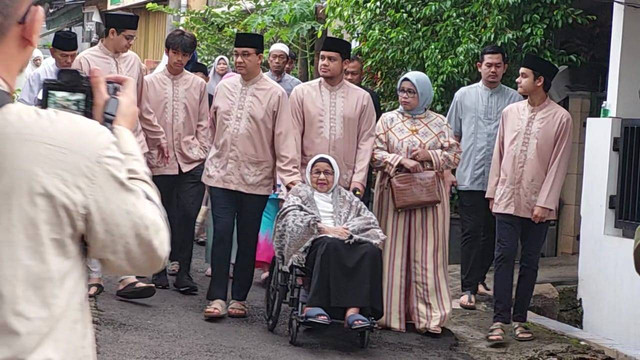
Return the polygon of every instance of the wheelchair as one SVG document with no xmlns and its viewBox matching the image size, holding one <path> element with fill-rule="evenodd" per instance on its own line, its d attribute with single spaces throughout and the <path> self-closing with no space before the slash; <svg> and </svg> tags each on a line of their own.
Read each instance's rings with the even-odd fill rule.
<svg viewBox="0 0 640 360">
<path fill-rule="evenodd" d="M 289 336 L 289 343 L 296 347 L 299 343 L 297 337 L 298 337 L 300 326 L 312 327 L 311 323 L 305 321 L 303 313 L 305 303 L 301 296 L 303 289 L 302 280 L 307 277 L 305 269 L 298 266 L 293 265 L 289 267 L 288 272 L 283 270 L 283 258 L 276 253 L 270 265 L 269 274 L 265 296 L 266 311 L 265 318 L 267 325 L 269 331 L 273 333 L 278 324 L 281 311 L 284 303 L 288 304 L 289 310 L 288 328 Z M 371 333 L 373 332 L 376 326 L 375 319 L 369 317 L 370 326 L 358 330 L 359 343 L 361 348 L 365 349 L 369 346 Z M 344 323 L 344 321 L 332 319 L 332 323 Z"/>
</svg>

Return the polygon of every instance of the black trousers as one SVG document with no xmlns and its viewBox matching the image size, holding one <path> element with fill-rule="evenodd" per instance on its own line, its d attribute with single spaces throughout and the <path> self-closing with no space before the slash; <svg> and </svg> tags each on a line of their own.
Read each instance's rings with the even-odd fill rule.
<svg viewBox="0 0 640 360">
<path fill-rule="evenodd" d="M 325 236 L 313 241 L 306 258 L 305 267 L 310 278 L 310 286 L 308 298 L 306 305 L 310 307 L 322 307 L 333 319 L 343 319 L 347 308 L 358 307 L 362 316 L 371 316 L 378 320 L 383 314 L 382 272 L 382 251 L 371 243 L 359 242 L 348 244 L 343 240 Z"/>
<path fill-rule="evenodd" d="M 494 314 L 493 321 L 509 324 L 512 320 L 516 322 L 527 322 L 527 312 L 533 292 L 537 277 L 539 260 L 542 248 L 546 238 L 549 222 L 535 223 L 530 219 L 506 214 L 496 214 L 496 231 L 497 236 L 495 254 L 494 297 Z M 521 253 L 518 279 L 512 316 L 512 302 L 514 267 L 519 241 L 521 245 Z"/>
<path fill-rule="evenodd" d="M 231 294 L 232 300 L 245 301 L 252 285 L 254 272 L 257 242 L 263 213 L 268 199 L 268 195 L 255 195 L 211 186 L 210 191 L 214 230 L 213 241 L 211 252 L 212 275 L 207 295 L 208 300 L 227 300 L 229 279 L 230 260 L 232 248 L 234 225 L 237 220 L 237 240 L 238 246 L 234 268 L 234 276 Z"/>
<path fill-rule="evenodd" d="M 153 176 L 153 180 L 160 192 L 162 202 L 167 214 L 171 230 L 171 247 L 170 260 L 180 262 L 180 268 L 178 276 L 188 275 L 190 271 L 195 233 L 195 223 L 200 210 L 205 190 L 205 186 L 201 181 L 204 163 L 185 173 L 180 169 L 178 175 L 161 175 Z"/>
<path fill-rule="evenodd" d="M 473 294 L 477 293 L 478 284 L 485 281 L 486 275 L 493 263 L 495 246 L 495 218 L 489 208 L 489 202 L 485 197 L 485 191 L 459 191 L 459 211 L 461 223 L 461 288 L 463 292 L 469 291 Z"/>
</svg>

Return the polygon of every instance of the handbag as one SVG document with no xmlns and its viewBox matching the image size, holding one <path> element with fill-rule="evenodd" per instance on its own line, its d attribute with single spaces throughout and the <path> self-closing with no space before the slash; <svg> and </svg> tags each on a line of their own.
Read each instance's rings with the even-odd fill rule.
<svg viewBox="0 0 640 360">
<path fill-rule="evenodd" d="M 428 207 L 436 205 L 441 202 L 441 196 L 438 184 L 438 174 L 434 171 L 428 170 L 420 173 L 402 173 L 392 176 L 390 180 L 392 196 L 395 207 L 398 211 L 416 209 Z"/>
</svg>

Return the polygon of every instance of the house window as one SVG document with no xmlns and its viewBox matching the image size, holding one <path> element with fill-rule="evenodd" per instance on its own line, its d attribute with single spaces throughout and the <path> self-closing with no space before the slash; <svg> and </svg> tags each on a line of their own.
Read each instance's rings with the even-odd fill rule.
<svg viewBox="0 0 640 360">
<path fill-rule="evenodd" d="M 621 119 L 621 136 L 615 139 L 614 146 L 614 150 L 619 152 L 618 182 L 617 187 L 617 195 L 613 197 L 612 205 L 615 207 L 615 227 L 621 229 L 624 237 L 632 238 L 637 227 L 640 226 L 640 119 Z"/>
</svg>

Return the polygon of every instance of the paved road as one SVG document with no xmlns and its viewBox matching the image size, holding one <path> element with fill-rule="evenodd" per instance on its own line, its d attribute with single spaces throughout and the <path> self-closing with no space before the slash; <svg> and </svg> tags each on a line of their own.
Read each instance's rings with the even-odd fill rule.
<svg viewBox="0 0 640 360">
<path fill-rule="evenodd" d="M 206 303 L 205 294 L 209 279 L 204 276 L 204 249 L 196 245 L 193 268 L 194 278 L 201 287 L 198 296 L 184 296 L 173 290 L 159 290 L 153 298 L 136 302 L 118 300 L 115 296 L 115 280 L 112 276 L 106 280 L 106 291 L 98 297 L 97 305 L 99 316 L 97 327 L 99 360 L 122 359 L 261 359 L 346 359 L 473 359 L 468 355 L 460 353 L 455 336 L 449 332 L 436 339 L 414 333 L 398 333 L 380 330 L 372 335 L 370 348 L 365 350 L 359 348 L 357 334 L 337 326 L 322 330 L 304 330 L 299 335 L 300 347 L 289 345 L 286 324 L 286 305 L 275 333 L 268 332 L 263 318 L 264 308 L 264 289 L 255 282 L 249 297 L 250 315 L 245 319 L 235 319 L 227 318 L 215 323 L 203 321 L 202 312 Z"/>
</svg>

